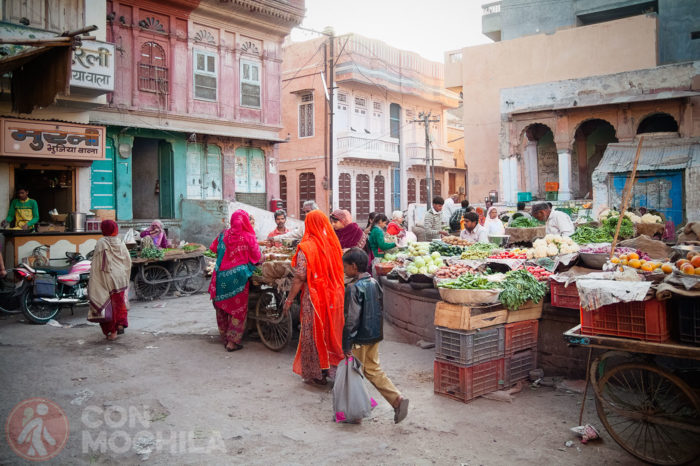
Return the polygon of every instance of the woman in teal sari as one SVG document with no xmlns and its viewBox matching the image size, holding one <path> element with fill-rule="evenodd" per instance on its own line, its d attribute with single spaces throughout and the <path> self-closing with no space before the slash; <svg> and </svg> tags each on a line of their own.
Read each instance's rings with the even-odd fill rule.
<svg viewBox="0 0 700 466">
<path fill-rule="evenodd" d="M 213 242 L 210 247 L 211 251 L 217 254 L 216 266 L 214 270 L 209 288 L 210 295 L 216 311 L 218 327 L 227 351 L 235 351 L 243 348 L 241 342 L 244 331 L 248 305 L 249 278 L 254 270 L 254 265 L 260 261 L 261 255 L 254 231 L 246 211 L 240 209 L 232 214 L 229 229 L 223 231 Z"/>
</svg>

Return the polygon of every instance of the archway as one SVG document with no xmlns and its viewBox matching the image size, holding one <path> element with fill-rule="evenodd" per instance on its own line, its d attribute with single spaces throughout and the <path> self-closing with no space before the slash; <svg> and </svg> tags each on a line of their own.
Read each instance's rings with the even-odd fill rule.
<svg viewBox="0 0 700 466">
<path fill-rule="evenodd" d="M 637 134 L 663 132 L 678 132 L 678 124 L 671 114 L 659 112 L 649 115 L 642 120 L 639 125 L 637 130 Z"/>
<path fill-rule="evenodd" d="M 576 197 L 581 198 L 591 197 L 592 189 L 591 177 L 593 172 L 601 160 L 608 144 L 612 142 L 618 142 L 616 135 L 616 131 L 613 125 L 607 121 L 600 119 L 591 119 L 580 124 L 575 133 L 575 142 L 572 157 L 572 187 Z"/>
<path fill-rule="evenodd" d="M 539 123 L 534 123 L 525 128 L 522 139 L 525 146 L 523 151 L 525 183 L 527 190 L 537 197 L 544 197 L 546 182 L 558 181 L 558 156 L 553 133 L 549 126 Z"/>
</svg>

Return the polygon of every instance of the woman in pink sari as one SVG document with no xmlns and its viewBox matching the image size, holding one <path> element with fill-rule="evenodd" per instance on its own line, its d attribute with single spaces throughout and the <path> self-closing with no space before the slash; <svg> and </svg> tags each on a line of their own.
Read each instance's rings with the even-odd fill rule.
<svg viewBox="0 0 700 466">
<path fill-rule="evenodd" d="M 218 328 L 228 352 L 243 349 L 241 342 L 245 328 L 245 324 L 248 307 L 249 278 L 254 270 L 254 265 L 260 261 L 261 255 L 254 231 L 249 219 L 249 215 L 243 210 L 238 209 L 232 216 L 229 229 L 223 231 L 211 244 L 210 250 L 217 254 L 216 266 L 214 270 L 209 288 L 210 295 L 216 311 Z"/>
</svg>

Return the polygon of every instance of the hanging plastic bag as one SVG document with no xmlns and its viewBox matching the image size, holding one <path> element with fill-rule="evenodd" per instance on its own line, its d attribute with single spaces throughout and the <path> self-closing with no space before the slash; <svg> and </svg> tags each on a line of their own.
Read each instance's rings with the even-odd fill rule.
<svg viewBox="0 0 700 466">
<path fill-rule="evenodd" d="M 337 422 L 356 422 L 368 416 L 373 408 L 377 405 L 376 401 L 371 398 L 366 387 L 361 363 L 355 357 L 349 357 L 340 362 L 337 371 L 333 389 L 333 398 L 334 420 Z"/>
<path fill-rule="evenodd" d="M 125 233 L 124 238 L 124 243 L 127 244 L 132 244 L 136 243 L 136 235 L 132 227 Z"/>
</svg>

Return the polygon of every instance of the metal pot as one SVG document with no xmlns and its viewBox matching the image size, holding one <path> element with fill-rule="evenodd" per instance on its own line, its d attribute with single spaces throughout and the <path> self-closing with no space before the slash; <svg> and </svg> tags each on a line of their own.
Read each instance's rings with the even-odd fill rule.
<svg viewBox="0 0 700 466">
<path fill-rule="evenodd" d="M 78 212 L 73 212 L 69 214 L 66 222 L 68 231 L 77 232 L 85 232 L 86 214 Z"/>
</svg>

